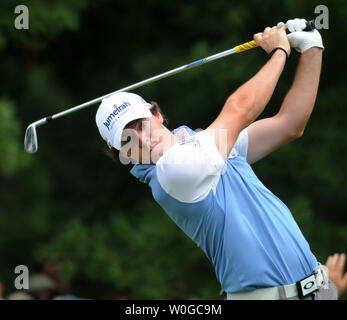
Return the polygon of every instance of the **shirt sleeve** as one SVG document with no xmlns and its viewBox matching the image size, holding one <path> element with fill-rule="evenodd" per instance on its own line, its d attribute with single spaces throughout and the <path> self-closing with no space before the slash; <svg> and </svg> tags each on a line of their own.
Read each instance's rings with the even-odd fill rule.
<svg viewBox="0 0 347 320">
<path fill-rule="evenodd" d="M 238 138 L 235 143 L 229 155 L 229 158 L 234 156 L 234 155 L 238 154 L 246 160 L 247 156 L 248 148 L 248 132 L 247 128 L 244 128 L 239 134 Z M 236 154 L 235 152 L 236 149 Z"/>
<path fill-rule="evenodd" d="M 181 141 L 170 147 L 158 161 L 156 167 L 158 181 L 165 192 L 177 200 L 188 203 L 197 202 L 204 199 L 217 184 L 221 173 L 224 169 L 226 164 L 219 152 L 211 135 L 206 131 L 201 131 L 195 135 Z"/>
</svg>

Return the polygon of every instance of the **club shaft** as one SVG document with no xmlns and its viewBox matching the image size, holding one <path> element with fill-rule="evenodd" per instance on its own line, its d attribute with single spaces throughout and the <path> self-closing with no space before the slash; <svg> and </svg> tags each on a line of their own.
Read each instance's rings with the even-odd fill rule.
<svg viewBox="0 0 347 320">
<path fill-rule="evenodd" d="M 157 81 L 179 73 L 193 68 L 198 66 L 221 58 L 232 54 L 236 52 L 234 47 L 230 49 L 207 57 L 168 71 L 144 80 L 123 88 L 105 95 L 94 99 L 53 115 L 42 119 L 36 122 L 35 125 L 39 126 L 51 120 L 53 120 L 82 109 L 95 104 L 99 102 L 103 99 L 118 92 L 130 91 L 143 86 Z"/>
</svg>

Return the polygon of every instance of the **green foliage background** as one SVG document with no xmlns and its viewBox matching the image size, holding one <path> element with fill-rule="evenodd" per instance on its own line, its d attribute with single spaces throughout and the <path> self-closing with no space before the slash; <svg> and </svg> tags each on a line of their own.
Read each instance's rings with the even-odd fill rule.
<svg viewBox="0 0 347 320">
<path fill-rule="evenodd" d="M 205 1 L 113 0 L 52 0 L 18 1 L 2 0 L 0 4 L 0 268 L 0 277 L 6 283 L 7 293 L 13 291 L 14 267 L 22 263 L 33 271 L 40 262 L 55 260 L 61 263 L 63 273 L 72 279 L 74 293 L 82 297 L 103 298 L 114 292 L 125 292 L 133 299 L 169 299 L 194 297 L 218 299 L 219 286 L 212 267 L 206 257 L 172 222 L 151 198 L 150 190 L 129 175 L 129 167 L 116 166 L 103 155 L 104 147 L 94 122 L 95 106 L 38 129 L 40 151 L 34 155 L 26 154 L 23 149 L 24 130 L 31 122 L 178 66 L 227 49 L 251 39 L 254 33 L 293 17 L 315 18 L 314 7 L 320 4 L 328 5 L 330 15 L 330 29 L 321 31 L 325 46 L 321 83 L 315 110 L 302 138 L 285 146 L 253 166 L 263 182 L 288 205 L 317 257 L 323 264 L 329 254 L 347 251 L 346 182 L 346 77 L 343 69 L 346 64 L 344 33 L 347 4 L 344 0 L 328 1 L 231 1 L 223 0 Z M 223 59 L 137 90 L 145 99 L 158 101 L 168 118 L 171 129 L 183 124 L 195 128 L 204 128 L 216 117 L 228 95 L 254 74 L 267 60 L 265 53 L 258 49 Z M 262 117 L 275 114 L 293 78 L 299 55 L 293 52 L 281 78 L 277 89 Z M 14 26 L 14 7 L 19 4 L 28 5 L 31 24 L 29 30 L 17 30 Z"/>
</svg>

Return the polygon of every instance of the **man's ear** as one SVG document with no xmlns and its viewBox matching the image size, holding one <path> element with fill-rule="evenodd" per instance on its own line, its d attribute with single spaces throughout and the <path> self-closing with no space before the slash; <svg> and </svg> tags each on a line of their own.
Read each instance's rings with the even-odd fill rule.
<svg viewBox="0 0 347 320">
<path fill-rule="evenodd" d="M 155 118 L 156 116 L 162 125 L 164 121 L 164 119 L 162 115 L 161 112 L 158 111 L 156 115 L 155 114 Z"/>
</svg>

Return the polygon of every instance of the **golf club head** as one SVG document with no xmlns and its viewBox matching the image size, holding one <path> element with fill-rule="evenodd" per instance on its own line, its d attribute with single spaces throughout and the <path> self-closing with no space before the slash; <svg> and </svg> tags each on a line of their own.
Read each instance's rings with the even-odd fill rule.
<svg viewBox="0 0 347 320">
<path fill-rule="evenodd" d="M 32 124 L 28 126 L 26 130 L 24 142 L 24 147 L 27 152 L 31 153 L 35 153 L 38 149 L 38 143 L 37 139 L 36 126 Z"/>
</svg>

